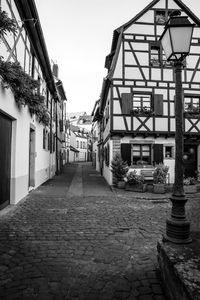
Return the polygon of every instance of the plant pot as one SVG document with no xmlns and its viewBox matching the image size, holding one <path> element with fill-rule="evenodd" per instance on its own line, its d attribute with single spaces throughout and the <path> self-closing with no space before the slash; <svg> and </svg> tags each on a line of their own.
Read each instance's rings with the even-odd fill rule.
<svg viewBox="0 0 200 300">
<path fill-rule="evenodd" d="M 165 192 L 165 184 L 159 183 L 157 184 L 153 184 L 153 192 L 157 194 L 164 194 Z"/>
<path fill-rule="evenodd" d="M 184 190 L 186 194 L 195 193 L 197 192 L 197 186 L 195 185 L 185 185 L 184 188 Z"/>
<path fill-rule="evenodd" d="M 125 181 L 118 181 L 117 184 L 117 188 L 122 189 L 126 188 L 125 187 Z"/>
<path fill-rule="evenodd" d="M 141 183 L 139 184 L 132 184 L 126 183 L 125 188 L 125 190 L 129 191 L 138 192 L 145 192 L 146 190 L 146 184 Z"/>
</svg>

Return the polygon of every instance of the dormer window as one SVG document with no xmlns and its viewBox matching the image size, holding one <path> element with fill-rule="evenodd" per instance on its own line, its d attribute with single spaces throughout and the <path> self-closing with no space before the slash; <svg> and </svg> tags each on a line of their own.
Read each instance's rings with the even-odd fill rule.
<svg viewBox="0 0 200 300">
<path fill-rule="evenodd" d="M 155 13 L 155 18 L 156 24 L 165 24 L 166 22 L 166 14 L 165 10 L 157 10 Z"/>
<path fill-rule="evenodd" d="M 150 46 L 150 65 L 153 66 L 160 66 L 161 62 L 161 47 L 159 42 L 154 42 L 156 43 L 151 43 Z"/>
</svg>

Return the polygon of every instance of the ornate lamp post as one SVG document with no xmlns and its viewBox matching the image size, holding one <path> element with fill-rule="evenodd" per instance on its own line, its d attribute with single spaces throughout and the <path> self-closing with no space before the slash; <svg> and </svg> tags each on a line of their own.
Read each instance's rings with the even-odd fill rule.
<svg viewBox="0 0 200 300">
<path fill-rule="evenodd" d="M 180 12 L 179 15 L 173 14 L 168 21 L 166 25 L 163 33 L 160 38 L 161 43 L 167 59 L 169 61 L 173 61 L 175 70 L 175 119 L 176 123 L 175 132 L 175 145 L 176 149 L 175 160 L 175 181 L 173 186 L 173 190 L 171 198 L 172 204 L 171 216 L 167 219 L 166 226 L 166 234 L 165 239 L 172 242 L 182 244 L 191 242 L 190 233 L 190 222 L 186 219 L 185 210 L 185 204 L 187 200 L 185 196 L 183 185 L 183 103 L 182 80 L 183 59 L 189 54 L 193 30 L 195 25 L 190 23 L 186 16 L 180 16 Z"/>
</svg>

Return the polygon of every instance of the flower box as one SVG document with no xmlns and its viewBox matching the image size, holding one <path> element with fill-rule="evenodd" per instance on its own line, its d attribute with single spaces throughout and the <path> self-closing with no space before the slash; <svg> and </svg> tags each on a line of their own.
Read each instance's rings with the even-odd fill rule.
<svg viewBox="0 0 200 300">
<path fill-rule="evenodd" d="M 138 192 L 145 192 L 146 190 L 146 186 L 148 185 L 141 183 L 135 184 L 131 184 L 127 182 L 125 185 L 125 190 L 129 191 Z"/>
<path fill-rule="evenodd" d="M 157 194 L 164 194 L 165 192 L 165 184 L 159 183 L 157 184 L 153 184 L 153 192 Z"/>
<path fill-rule="evenodd" d="M 195 193 L 197 192 L 197 186 L 195 185 L 185 185 L 184 187 L 184 191 L 186 194 Z"/>
<path fill-rule="evenodd" d="M 126 188 L 125 187 L 125 181 L 118 181 L 117 184 L 117 188 L 122 189 Z"/>
</svg>

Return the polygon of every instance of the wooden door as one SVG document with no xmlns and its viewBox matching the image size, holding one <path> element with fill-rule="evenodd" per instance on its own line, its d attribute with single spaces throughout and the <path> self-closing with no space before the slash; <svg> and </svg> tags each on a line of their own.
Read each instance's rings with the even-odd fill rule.
<svg viewBox="0 0 200 300">
<path fill-rule="evenodd" d="M 35 185 L 35 130 L 31 128 L 30 128 L 29 145 L 29 187 L 34 187 Z"/>
<path fill-rule="evenodd" d="M 193 144 L 185 144 L 184 147 L 183 163 L 184 169 L 184 177 L 196 177 L 197 175 L 197 145 Z"/>
<path fill-rule="evenodd" d="M 6 116 L 0 113 L 0 209 L 4 208 L 6 206 L 10 203 L 10 181 L 11 161 L 11 145 L 12 125 L 12 120 L 10 119 Z"/>
</svg>

